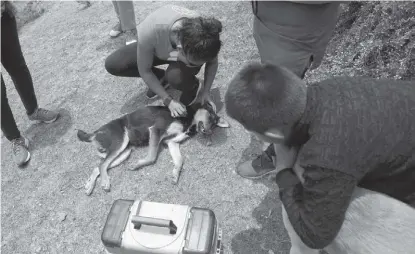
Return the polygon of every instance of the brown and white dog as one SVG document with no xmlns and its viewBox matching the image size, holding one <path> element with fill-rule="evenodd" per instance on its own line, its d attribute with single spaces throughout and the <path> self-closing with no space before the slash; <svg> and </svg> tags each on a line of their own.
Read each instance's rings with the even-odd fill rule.
<svg viewBox="0 0 415 254">
<path fill-rule="evenodd" d="M 98 176 L 101 175 L 101 186 L 107 193 L 110 189 L 110 180 L 107 171 L 110 168 L 116 167 L 129 157 L 131 150 L 131 146 L 149 146 L 148 155 L 144 158 L 139 160 L 133 171 L 156 162 L 159 147 L 162 142 L 166 143 L 173 160 L 174 164 L 172 180 L 174 184 L 177 184 L 183 164 L 183 159 L 179 148 L 180 143 L 198 133 L 202 133 L 206 135 L 210 135 L 216 126 L 224 128 L 228 128 L 229 124 L 222 118 L 217 115 L 216 108 L 213 103 L 206 103 L 205 105 L 195 104 L 187 107 L 187 113 L 185 117 L 173 118 L 168 108 L 164 106 L 148 106 L 142 107 L 133 112 L 111 121 L 98 129 L 92 133 L 87 133 L 79 129 L 77 135 L 82 142 L 91 142 L 96 145 L 99 155 L 103 159 L 99 166 L 94 169 L 85 186 L 86 194 L 90 195 L 94 188 Z"/>
</svg>

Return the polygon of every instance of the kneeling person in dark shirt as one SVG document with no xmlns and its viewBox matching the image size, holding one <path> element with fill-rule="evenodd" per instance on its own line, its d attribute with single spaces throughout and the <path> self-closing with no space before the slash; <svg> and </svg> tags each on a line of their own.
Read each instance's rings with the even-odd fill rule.
<svg viewBox="0 0 415 254">
<path fill-rule="evenodd" d="M 335 77 L 309 86 L 286 68 L 274 65 L 253 63 L 246 66 L 236 74 L 229 84 L 225 97 L 226 113 L 265 142 L 275 143 L 276 151 L 276 166 L 288 155 L 294 158 L 288 168 L 276 167 L 276 181 L 280 190 L 280 197 L 294 230 L 307 246 L 314 249 L 321 249 L 331 243 L 341 228 L 353 191 L 357 186 L 386 194 L 415 207 L 415 84 L 405 81 L 387 80 L 359 77 Z M 302 184 L 292 168 L 294 162 L 304 169 Z M 278 150 L 286 151 L 284 156 Z"/>
</svg>

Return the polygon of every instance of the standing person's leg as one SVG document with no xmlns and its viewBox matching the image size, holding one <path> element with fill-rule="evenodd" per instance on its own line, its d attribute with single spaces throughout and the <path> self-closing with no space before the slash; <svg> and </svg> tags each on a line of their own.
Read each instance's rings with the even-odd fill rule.
<svg viewBox="0 0 415 254">
<path fill-rule="evenodd" d="M 115 28 L 111 31 L 110 35 L 114 37 L 118 36 L 121 33 L 125 33 L 127 38 L 126 39 L 126 45 L 130 44 L 137 41 L 136 36 L 137 36 L 136 29 L 136 25 L 133 1 L 112 1 L 114 6 L 115 11 L 117 15 L 119 22 Z"/>
<path fill-rule="evenodd" d="M 30 154 L 28 148 L 29 143 L 27 139 L 21 136 L 21 134 L 17 126 L 7 98 L 5 83 L 1 74 L 1 127 L 2 131 L 5 136 L 12 144 L 12 148 L 14 156 L 14 162 L 20 166 L 26 163 L 30 158 Z"/>
<path fill-rule="evenodd" d="M 40 121 L 50 123 L 56 120 L 59 115 L 55 112 L 43 109 L 38 107 L 37 99 L 35 93 L 31 75 L 26 64 L 21 48 L 18 36 L 15 15 L 4 13 L 1 19 L 1 62 L 11 77 L 27 112 L 29 119 L 33 121 Z"/>
<path fill-rule="evenodd" d="M 112 3 L 114 7 L 114 10 L 116 14 L 117 18 L 117 22 L 110 32 L 110 36 L 112 37 L 116 37 L 120 35 L 122 32 L 120 18 L 118 3 L 117 1 L 113 0 L 112 1 Z"/>
<path fill-rule="evenodd" d="M 40 121 L 49 123 L 54 121 L 58 118 L 59 114 L 45 109 L 39 108 L 33 85 L 31 76 L 22 53 L 18 35 L 15 16 L 10 12 L 4 12 L 1 18 L 1 63 L 10 75 L 23 103 L 30 120 Z M 21 136 L 18 130 L 6 96 L 6 89 L 3 78 L 1 76 L 2 94 L 2 130 L 8 140 L 12 141 L 14 154 L 16 163 L 21 165 L 27 162 L 30 158 L 30 154 L 28 151 L 28 140 Z"/>
<path fill-rule="evenodd" d="M 324 5 L 318 6 L 285 2 L 269 2 L 253 1 L 254 16 L 253 33 L 254 37 L 262 62 L 266 62 L 286 67 L 303 79 L 309 67 L 317 68 L 320 64 L 335 27 L 338 15 L 338 4 Z M 248 161 L 240 165 L 237 170 L 238 174 L 244 177 L 251 178 L 256 178 L 272 172 L 275 168 L 274 163 L 276 155 L 273 146 L 270 144 L 262 154 L 252 161 Z M 310 19 L 309 24 L 303 20 L 304 25 L 294 24 L 286 24 L 290 22 L 297 22 L 298 18 L 292 21 L 292 15 L 287 12 L 303 12 L 307 13 L 308 8 L 313 11 L 316 19 L 325 15 L 325 21 L 318 25 L 311 25 L 316 20 L 311 20 L 312 16 L 306 18 Z M 276 10 L 273 8 L 284 8 L 287 16 L 285 18 L 275 14 Z"/>
<path fill-rule="evenodd" d="M 3 133 L 8 140 L 11 141 L 14 139 L 20 138 L 20 131 L 19 131 L 17 126 L 12 112 L 9 103 L 8 104 L 7 92 L 3 78 L 2 74 L 1 76 L 1 128 Z"/>
<path fill-rule="evenodd" d="M 29 146 L 29 140 L 21 135 L 19 130 L 17 127 L 16 122 L 14 118 L 13 113 L 10 107 L 9 102 L 7 99 L 6 89 L 6 85 L 4 84 L 3 75 L 1 75 L 1 130 L 6 138 L 12 143 L 13 157 L 16 164 L 20 166 L 24 164 L 29 161 L 30 157 L 30 153 L 28 148 Z"/>
</svg>

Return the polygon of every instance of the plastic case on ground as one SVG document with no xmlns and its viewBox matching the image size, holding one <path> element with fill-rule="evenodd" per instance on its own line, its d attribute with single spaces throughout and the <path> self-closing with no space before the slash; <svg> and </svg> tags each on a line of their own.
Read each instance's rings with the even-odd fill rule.
<svg viewBox="0 0 415 254">
<path fill-rule="evenodd" d="M 222 253 L 221 239 L 222 235 L 214 214 L 210 209 L 201 208 L 182 205 L 160 203 L 147 201 L 118 199 L 114 202 L 111 208 L 102 232 L 101 239 L 107 251 L 113 254 L 150 254 L 155 253 L 162 254 L 217 254 Z"/>
</svg>

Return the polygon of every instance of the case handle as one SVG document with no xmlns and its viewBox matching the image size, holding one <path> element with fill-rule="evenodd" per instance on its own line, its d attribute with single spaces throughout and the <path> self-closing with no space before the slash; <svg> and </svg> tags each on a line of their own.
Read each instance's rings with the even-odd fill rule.
<svg viewBox="0 0 415 254">
<path fill-rule="evenodd" d="M 161 219 L 148 217 L 140 216 L 135 215 L 134 217 L 133 215 L 131 221 L 134 225 L 134 229 L 140 230 L 142 224 L 143 225 L 147 225 L 152 226 L 169 228 L 170 232 L 170 234 L 176 234 L 177 230 L 177 226 L 174 224 L 172 220 Z"/>
</svg>

